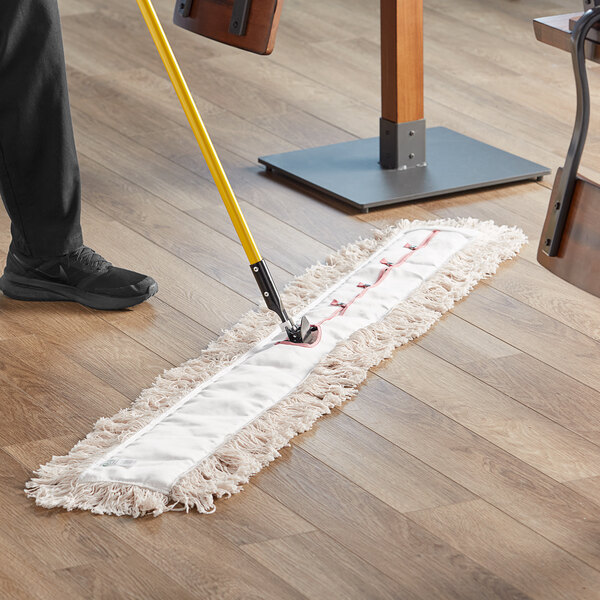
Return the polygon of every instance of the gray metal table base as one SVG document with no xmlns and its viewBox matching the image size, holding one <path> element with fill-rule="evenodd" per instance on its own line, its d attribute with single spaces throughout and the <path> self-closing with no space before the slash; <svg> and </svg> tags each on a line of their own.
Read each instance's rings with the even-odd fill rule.
<svg viewBox="0 0 600 600">
<path fill-rule="evenodd" d="M 321 147 L 262 157 L 258 159 L 269 171 L 286 176 L 311 188 L 358 208 L 364 213 L 376 207 L 429 198 L 447 194 L 525 180 L 537 180 L 550 173 L 548 168 L 478 141 L 443 127 L 427 129 L 427 166 L 401 170 L 382 169 L 379 165 L 379 138 L 364 139 Z"/>
</svg>

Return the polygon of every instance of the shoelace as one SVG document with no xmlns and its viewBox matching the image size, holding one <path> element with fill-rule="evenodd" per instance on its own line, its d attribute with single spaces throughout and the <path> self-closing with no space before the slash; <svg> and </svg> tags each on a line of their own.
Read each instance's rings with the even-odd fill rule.
<svg viewBox="0 0 600 600">
<path fill-rule="evenodd" d="M 100 269 L 111 266 L 111 263 L 105 259 L 99 254 L 89 247 L 83 246 L 67 255 L 68 264 L 77 262 L 77 263 L 89 266 L 94 269 Z"/>
</svg>

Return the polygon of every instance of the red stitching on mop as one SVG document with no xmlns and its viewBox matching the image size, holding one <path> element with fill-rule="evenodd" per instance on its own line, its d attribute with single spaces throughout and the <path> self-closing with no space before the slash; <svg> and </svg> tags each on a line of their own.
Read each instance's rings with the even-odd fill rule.
<svg viewBox="0 0 600 600">
<path fill-rule="evenodd" d="M 338 307 L 336 311 L 333 312 L 330 316 L 323 319 L 314 326 L 320 326 L 324 323 L 336 317 L 341 314 L 344 309 L 343 307 Z"/>
<path fill-rule="evenodd" d="M 337 308 L 330 316 L 323 319 L 313 326 L 317 328 L 317 339 L 313 342 L 309 344 L 302 343 L 300 344 L 286 340 L 278 342 L 278 344 L 291 345 L 305 347 L 314 347 L 320 342 L 322 335 L 321 327 L 324 323 L 344 314 L 351 305 L 366 294 L 370 290 L 382 283 L 393 269 L 400 266 L 406 262 L 412 253 L 427 246 L 430 242 L 439 232 L 439 230 L 433 230 L 430 235 L 417 246 L 411 245 L 407 243 L 404 247 L 412 251 L 406 254 L 395 263 L 392 263 L 384 258 L 380 260 L 380 263 L 386 266 L 380 272 L 376 280 L 373 284 L 358 283 L 357 286 L 363 288 L 353 299 L 346 303 L 342 303 L 335 299 L 329 303 Z"/>
<path fill-rule="evenodd" d="M 343 308 L 347 305 L 344 303 L 339 302 L 335 299 L 333 299 L 330 304 L 332 306 L 338 306 Z"/>
<path fill-rule="evenodd" d="M 366 287 L 349 302 L 344 306 L 340 312 L 340 314 L 344 314 L 349 307 L 356 301 L 364 296 L 369 290 L 374 288 L 381 284 L 389 274 L 394 266 L 392 263 L 392 266 L 386 267 L 380 271 L 378 277 L 374 283 L 367 287 Z"/>
<path fill-rule="evenodd" d="M 439 230 L 433 230 L 431 234 L 419 245 L 414 250 L 418 250 L 423 248 L 429 244 L 429 243 L 433 238 L 433 237 L 439 233 Z"/>
<path fill-rule="evenodd" d="M 395 263 L 391 263 L 385 258 L 379 261 L 386 266 L 380 273 L 375 283 L 365 288 L 356 296 L 343 307 L 339 314 L 343 315 L 352 304 L 363 296 L 371 289 L 381 284 L 392 270 L 393 269 L 403 264 L 412 254 L 412 252 L 405 255 Z M 415 251 L 423 248 L 428 245 L 433 238 L 439 231 L 434 229 L 429 236 L 414 249 Z"/>
</svg>

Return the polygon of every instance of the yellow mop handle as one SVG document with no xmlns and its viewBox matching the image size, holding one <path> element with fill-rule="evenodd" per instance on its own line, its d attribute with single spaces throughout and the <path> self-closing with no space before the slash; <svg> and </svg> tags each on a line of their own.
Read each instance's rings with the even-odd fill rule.
<svg viewBox="0 0 600 600">
<path fill-rule="evenodd" d="M 227 210 L 239 238 L 250 263 L 254 264 L 262 260 L 261 256 L 243 215 L 236 198 L 202 120 L 162 27 L 150 0 L 136 0 L 175 90 L 190 124 L 199 146 Z"/>
</svg>

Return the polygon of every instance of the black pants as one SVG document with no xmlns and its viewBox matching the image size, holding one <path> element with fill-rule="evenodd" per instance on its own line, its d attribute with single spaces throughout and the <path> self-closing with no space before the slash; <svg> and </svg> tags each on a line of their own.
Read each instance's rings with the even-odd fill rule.
<svg viewBox="0 0 600 600">
<path fill-rule="evenodd" d="M 69 252 L 82 244 L 80 221 L 80 175 L 71 122 L 61 30 L 56 0 L 0 0 L 0 192 L 11 221 L 11 230 L 14 247 L 25 254 L 35 256 L 55 256 Z"/>
</svg>

